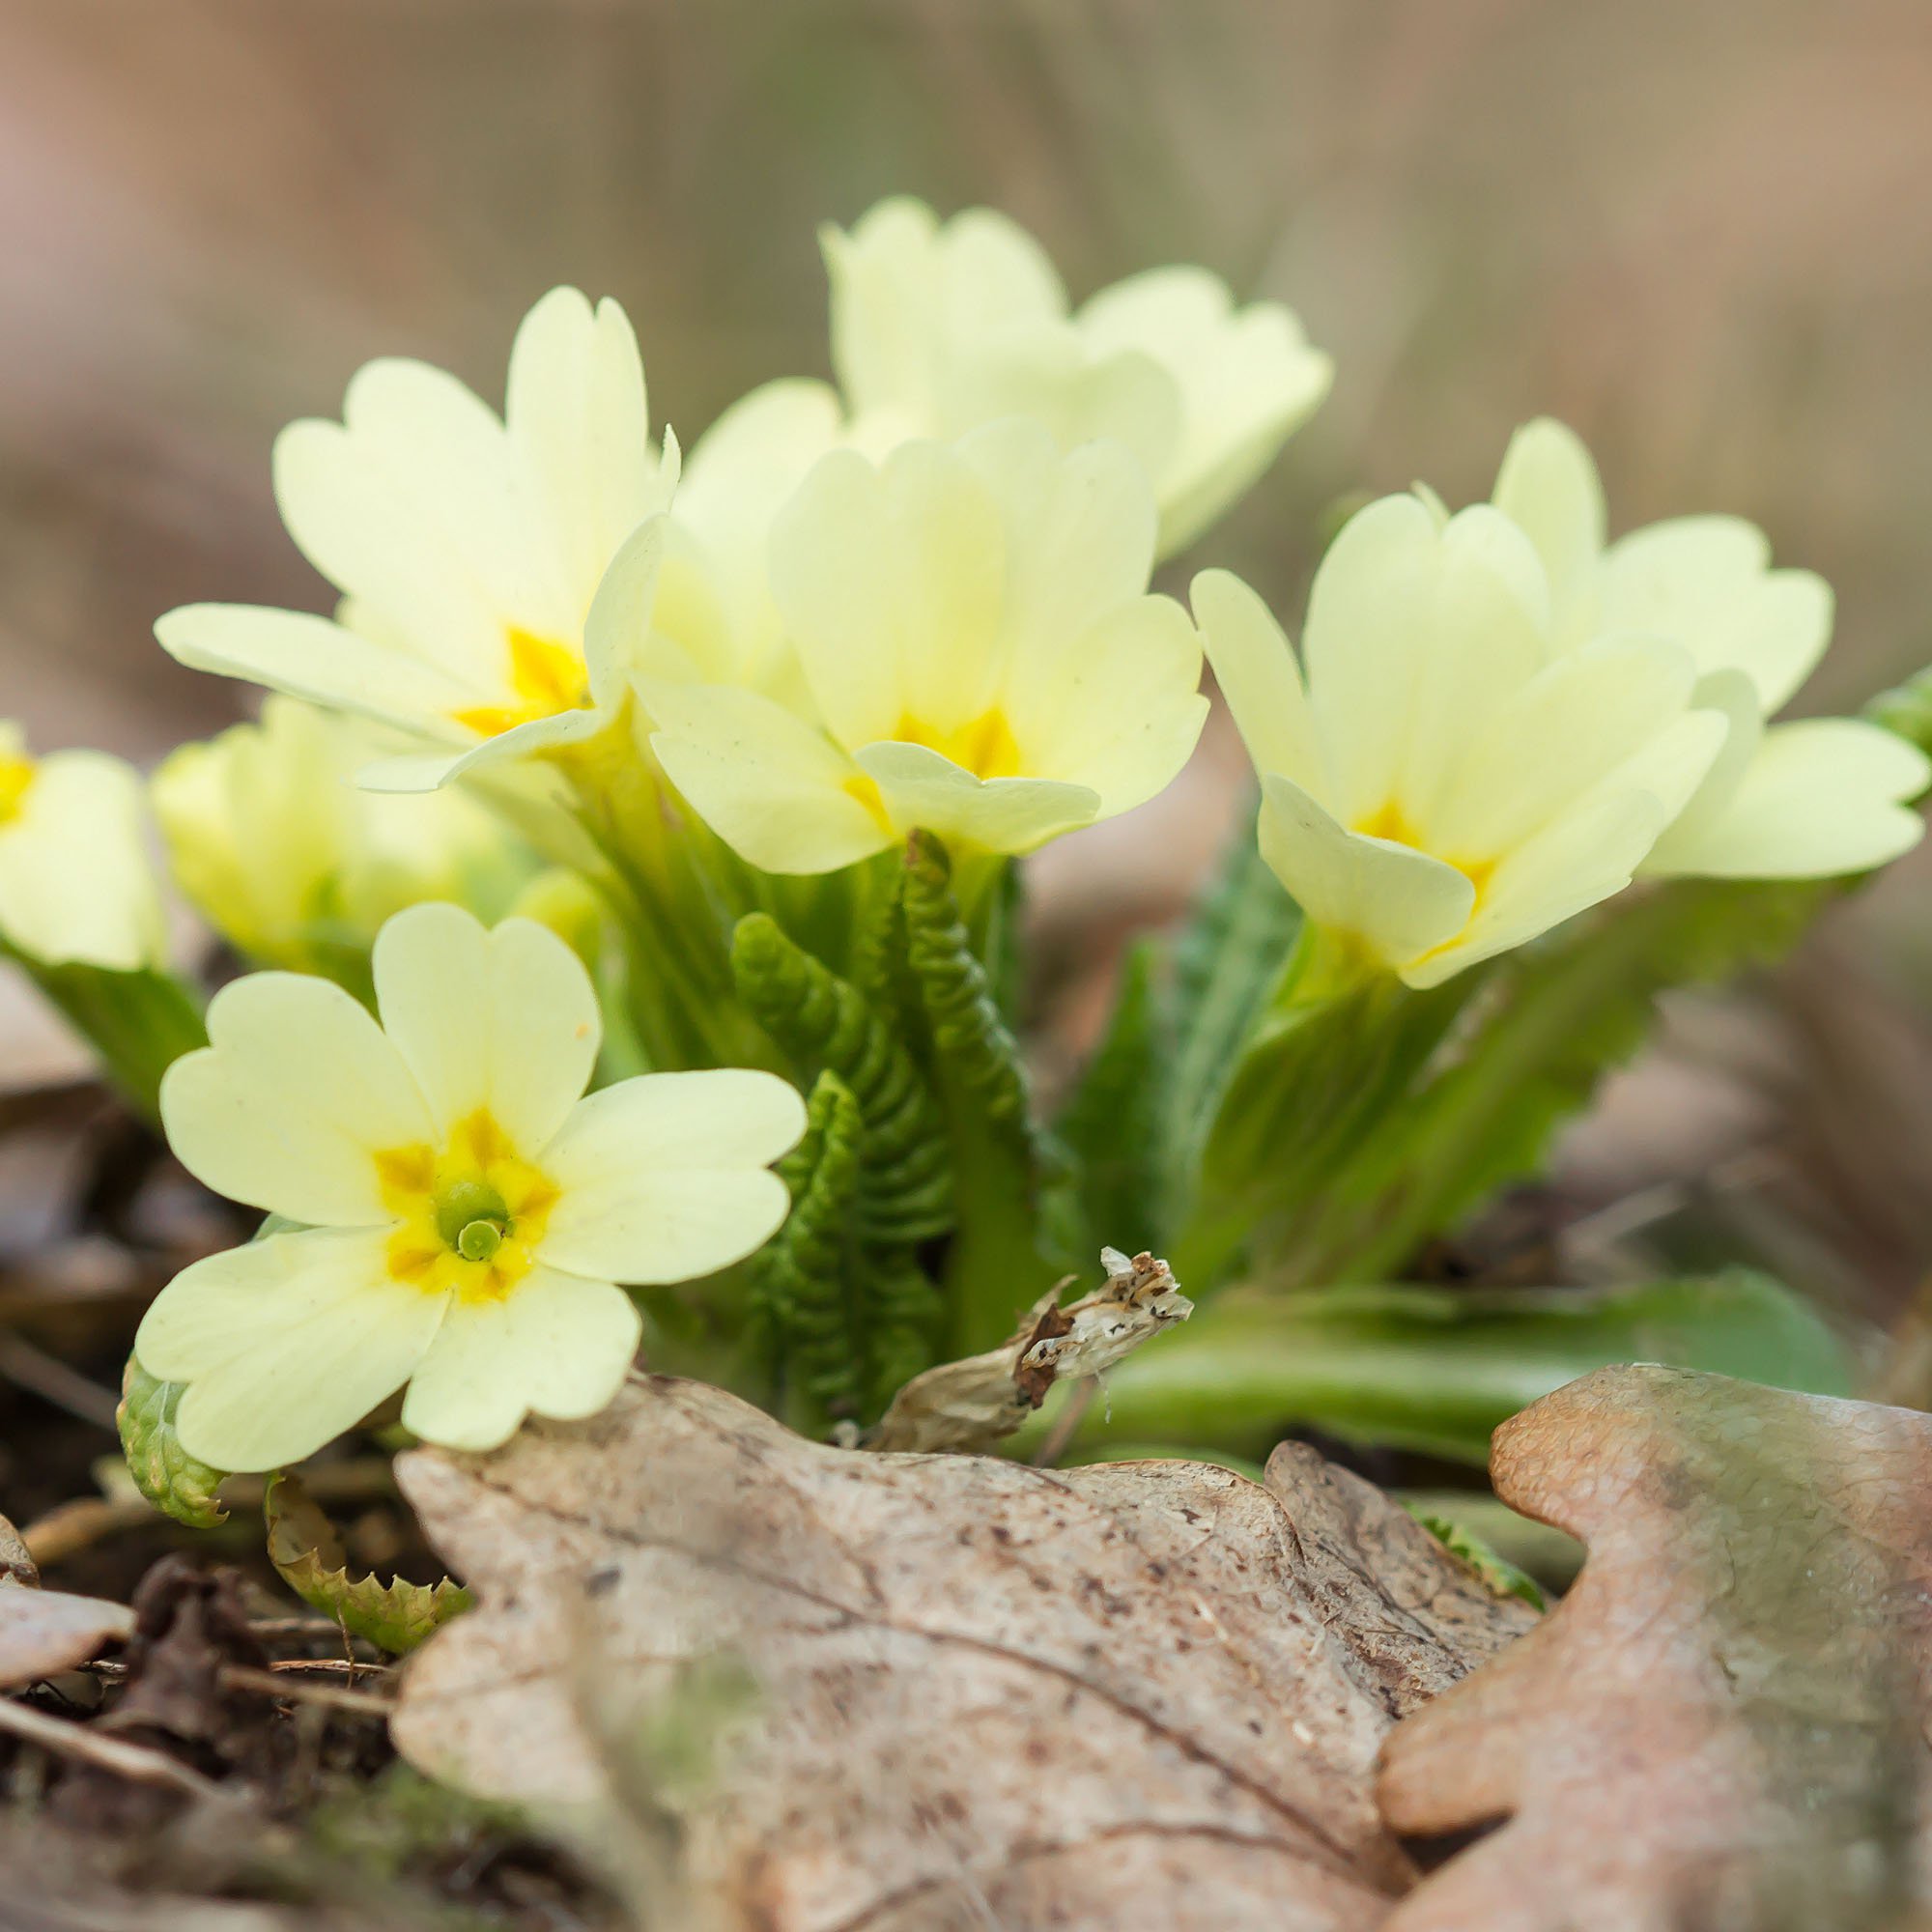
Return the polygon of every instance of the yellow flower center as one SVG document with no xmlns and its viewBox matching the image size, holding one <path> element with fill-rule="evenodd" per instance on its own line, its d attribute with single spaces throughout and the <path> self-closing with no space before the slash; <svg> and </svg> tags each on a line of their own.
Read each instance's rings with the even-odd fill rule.
<svg viewBox="0 0 1932 1932">
<path fill-rule="evenodd" d="M 1431 851 L 1420 833 L 1398 801 L 1392 799 L 1356 821 L 1352 828 L 1357 834 L 1400 844 L 1434 857 L 1463 872 L 1470 881 L 1476 894 L 1470 917 L 1479 909 L 1498 862 L 1495 858 L 1481 860 L 1455 859 Z"/>
<path fill-rule="evenodd" d="M 548 1216 L 558 1197 L 556 1186 L 542 1172 L 519 1156 L 487 1109 L 479 1109 L 457 1124 L 440 1153 L 422 1143 L 386 1151 L 375 1155 L 384 1200 L 399 1223 L 387 1241 L 386 1262 L 393 1279 L 434 1294 L 453 1293 L 468 1301 L 502 1299 L 531 1267 Z"/>
<path fill-rule="evenodd" d="M 997 705 L 963 724 L 952 727 L 936 727 L 905 712 L 891 736 L 891 742 L 911 743 L 930 749 L 983 781 L 1022 775 L 1024 764 L 1022 753 L 1005 714 Z M 863 772 L 845 780 L 843 789 L 867 808 L 881 825 L 890 827 L 890 819 L 876 781 Z"/>
<path fill-rule="evenodd" d="M 0 824 L 10 822 L 17 816 L 37 774 L 36 760 L 17 753 L 0 754 Z"/>
<path fill-rule="evenodd" d="M 934 751 L 982 780 L 1017 776 L 1022 770 L 1022 754 L 1004 712 L 996 706 L 964 724 L 949 729 L 930 725 L 908 714 L 903 715 L 894 735 L 895 741 L 919 744 Z"/>
<path fill-rule="evenodd" d="M 585 666 L 580 654 L 569 646 L 514 625 L 506 629 L 510 685 L 518 700 L 513 704 L 467 707 L 452 713 L 454 721 L 487 738 L 497 736 L 516 726 L 569 710 L 586 707 L 590 702 Z"/>
</svg>

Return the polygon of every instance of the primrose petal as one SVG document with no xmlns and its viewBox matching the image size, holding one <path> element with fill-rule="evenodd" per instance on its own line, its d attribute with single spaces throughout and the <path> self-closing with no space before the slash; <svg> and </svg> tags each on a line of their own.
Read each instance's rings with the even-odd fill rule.
<svg viewBox="0 0 1932 1932">
<path fill-rule="evenodd" d="M 472 1448 L 502 1438 L 526 1413 L 588 1414 L 613 1393 L 638 1345 L 638 1313 L 614 1282 L 666 1283 L 710 1273 L 753 1250 L 785 1217 L 789 1192 L 769 1167 L 803 1131 L 804 1103 L 773 1074 L 729 1070 L 639 1077 L 580 1101 L 597 1041 L 596 1006 L 582 965 L 560 937 L 526 920 L 488 929 L 455 907 L 430 904 L 395 916 L 378 938 L 377 980 L 388 1033 L 341 988 L 300 975 L 259 974 L 228 987 L 210 1009 L 212 1044 L 171 1071 L 162 1109 L 178 1153 L 212 1184 L 298 1219 L 343 1223 L 282 1235 L 198 1263 L 173 1279 L 151 1307 L 136 1342 L 153 1374 L 187 1384 L 180 1405 L 184 1443 L 222 1469 L 259 1469 L 309 1454 L 419 1372 L 430 1378 L 404 1411 L 426 1438 Z"/>
</svg>

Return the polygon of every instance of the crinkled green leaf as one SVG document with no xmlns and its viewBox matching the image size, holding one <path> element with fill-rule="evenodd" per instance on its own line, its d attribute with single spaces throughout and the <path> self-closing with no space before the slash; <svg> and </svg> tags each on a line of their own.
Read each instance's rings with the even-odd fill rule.
<svg viewBox="0 0 1932 1932">
<path fill-rule="evenodd" d="M 858 1244 L 855 1224 L 863 1121 L 855 1097 L 833 1073 L 823 1072 L 810 1094 L 805 1134 L 778 1167 L 793 1198 L 785 1224 L 748 1264 L 755 1309 L 770 1333 L 779 1378 L 789 1393 L 785 1407 L 803 1434 L 822 1434 L 822 1419 L 857 1413 L 864 1377 L 858 1337 L 854 1334 L 849 1293 Z M 813 1413 L 800 1413 L 805 1402 Z"/>
<path fill-rule="evenodd" d="M 175 1415 L 185 1384 L 156 1380 L 131 1354 L 126 1366 L 122 1398 L 115 1414 L 128 1469 L 141 1495 L 169 1516 L 193 1528 L 212 1528 L 226 1520 L 227 1513 L 215 1495 L 225 1474 L 186 1453 L 175 1433 Z"/>
<path fill-rule="evenodd" d="M 1028 1077 L 952 890 L 950 863 L 936 840 L 916 833 L 906 846 L 903 899 L 908 970 L 922 1008 L 933 1077 L 951 1143 L 959 1221 L 945 1261 L 951 1352 L 964 1357 L 995 1346 L 1009 1334 L 1017 1312 L 1033 1304 L 1078 1252 L 1078 1208 L 1067 1156 L 1033 1122 Z"/>
<path fill-rule="evenodd" d="M 805 1081 L 830 1070 L 851 1094 L 866 1123 L 857 1211 L 866 1236 L 882 1242 L 931 1239 L 952 1226 L 953 1210 L 947 1137 L 934 1096 L 889 1018 L 870 999 L 789 939 L 769 915 L 753 912 L 737 923 L 731 960 L 741 999 L 798 1066 Z"/>
<path fill-rule="evenodd" d="M 937 841 L 917 833 L 908 843 L 904 889 L 907 961 L 921 996 L 935 1057 L 955 1088 L 972 1095 L 988 1121 L 1013 1123 L 1015 1132 L 1024 1135 L 1029 1116 L 1029 1086 L 1016 1040 L 1007 1025 L 985 968 L 973 951 L 967 927 L 952 892 L 949 862 Z"/>
<path fill-rule="evenodd" d="M 749 1264 L 755 1305 L 768 1331 L 789 1418 L 804 1434 L 822 1435 L 832 1420 L 873 1418 L 902 1382 L 934 1360 L 939 1305 L 936 1291 L 906 1244 L 878 1244 L 863 1239 L 857 1213 L 866 1125 L 855 1098 L 834 1074 L 821 1073 L 809 1099 L 807 1132 L 778 1169 L 794 1197 L 788 1221 Z"/>
<path fill-rule="evenodd" d="M 470 1592 L 446 1577 L 430 1587 L 396 1577 L 384 1585 L 372 1574 L 351 1578 L 340 1538 L 323 1511 L 310 1499 L 298 1479 L 285 1471 L 272 1475 L 264 1493 L 268 1556 L 285 1582 L 307 1605 L 390 1654 L 404 1654 L 418 1645 L 438 1627 L 470 1606 Z"/>
</svg>

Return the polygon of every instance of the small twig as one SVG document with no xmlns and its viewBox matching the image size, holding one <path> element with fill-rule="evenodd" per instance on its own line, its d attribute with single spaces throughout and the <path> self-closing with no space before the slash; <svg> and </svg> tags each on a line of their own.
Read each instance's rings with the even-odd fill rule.
<svg viewBox="0 0 1932 1932">
<path fill-rule="evenodd" d="M 380 1680 L 386 1676 L 388 1666 L 351 1658 L 279 1659 L 271 1662 L 270 1669 L 279 1672 L 318 1672 L 326 1674 L 343 1674 L 355 1679 L 373 1677 Z"/>
<path fill-rule="evenodd" d="M 219 1669 L 219 1681 L 228 1688 L 255 1691 L 283 1700 L 318 1704 L 370 1716 L 386 1718 L 394 1708 L 390 1698 L 327 1683 L 310 1684 L 271 1670 L 261 1670 L 239 1664 L 226 1664 Z"/>
<path fill-rule="evenodd" d="M 1079 1382 L 1054 1420 L 1031 1460 L 1034 1467 L 1054 1467 L 1070 1442 L 1099 1391 L 1101 1384 L 1098 1376 L 1091 1376 Z"/>
<path fill-rule="evenodd" d="M 326 1634 L 332 1637 L 338 1634 L 340 1627 L 334 1619 L 316 1615 L 294 1615 L 251 1619 L 248 1626 L 253 1635 L 263 1639 L 290 1636 L 319 1637 Z"/>
<path fill-rule="evenodd" d="M 0 1377 L 81 1420 L 113 1434 L 117 1430 L 115 1395 L 13 1331 L 0 1327 Z"/>
<path fill-rule="evenodd" d="M 0 1699 L 0 1728 L 48 1750 L 84 1761 L 132 1781 L 162 1785 L 201 1798 L 218 1795 L 221 1787 L 190 1767 L 159 1750 L 98 1734 L 93 1728 L 53 1719 L 23 1703 Z"/>
<path fill-rule="evenodd" d="M 1694 1180 L 1670 1179 L 1635 1189 L 1575 1220 L 1562 1230 L 1562 1245 L 1586 1262 L 1599 1262 L 1621 1276 L 1617 1264 L 1622 1244 L 1702 1199 L 1713 1200 L 1760 1188 L 1776 1177 L 1779 1156 L 1770 1147 L 1752 1146 L 1719 1163 Z"/>
<path fill-rule="evenodd" d="M 155 1522 L 157 1514 L 153 1506 L 138 1498 L 111 1500 L 96 1497 L 84 1497 L 59 1505 L 21 1529 L 21 1537 L 36 1564 L 45 1569 L 108 1536 Z"/>
</svg>

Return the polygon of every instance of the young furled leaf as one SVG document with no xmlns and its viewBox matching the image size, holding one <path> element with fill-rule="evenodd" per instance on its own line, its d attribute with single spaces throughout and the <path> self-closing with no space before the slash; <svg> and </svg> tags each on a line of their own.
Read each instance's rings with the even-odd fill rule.
<svg viewBox="0 0 1932 1932">
<path fill-rule="evenodd" d="M 1450 1553 L 1460 1559 L 1498 1597 L 1518 1599 L 1540 1612 L 1548 1607 L 1544 1590 L 1532 1577 L 1503 1556 L 1464 1523 L 1405 1502 L 1412 1514 Z"/>
<path fill-rule="evenodd" d="M 227 1519 L 216 1493 L 225 1473 L 188 1455 L 175 1435 L 175 1414 L 186 1384 L 157 1380 L 130 1354 L 126 1366 L 122 1399 L 116 1409 L 116 1421 L 129 1471 L 141 1495 L 172 1518 L 191 1527 L 213 1528 Z"/>
<path fill-rule="evenodd" d="M 1009 1333 L 1014 1316 L 1068 1268 L 1079 1232 L 1066 1154 L 1035 1125 L 1028 1078 L 952 892 L 949 861 L 937 841 L 918 833 L 906 842 L 904 899 L 907 963 L 922 1006 L 927 1052 L 952 1145 L 959 1222 L 945 1262 L 951 1321 L 947 1352 L 967 1355 L 996 1345 Z"/>
<path fill-rule="evenodd" d="M 938 1307 L 936 1293 L 908 1247 L 870 1244 L 862 1239 L 858 1212 L 866 1126 L 856 1099 L 835 1074 L 821 1073 L 809 1099 L 807 1134 L 778 1168 L 793 1196 L 792 1210 L 781 1230 L 748 1264 L 758 1312 L 768 1330 L 779 1379 L 786 1392 L 785 1409 L 803 1433 L 822 1435 L 833 1420 L 871 1418 L 902 1381 L 931 1362 Z"/>
<path fill-rule="evenodd" d="M 857 1214 L 868 1239 L 915 1242 L 944 1234 L 952 1224 L 953 1210 L 946 1133 L 929 1088 L 890 1020 L 871 1000 L 788 938 L 770 916 L 754 912 L 740 920 L 733 935 L 732 967 L 741 999 L 809 1079 L 830 1070 L 851 1094 L 866 1124 Z"/>
</svg>

